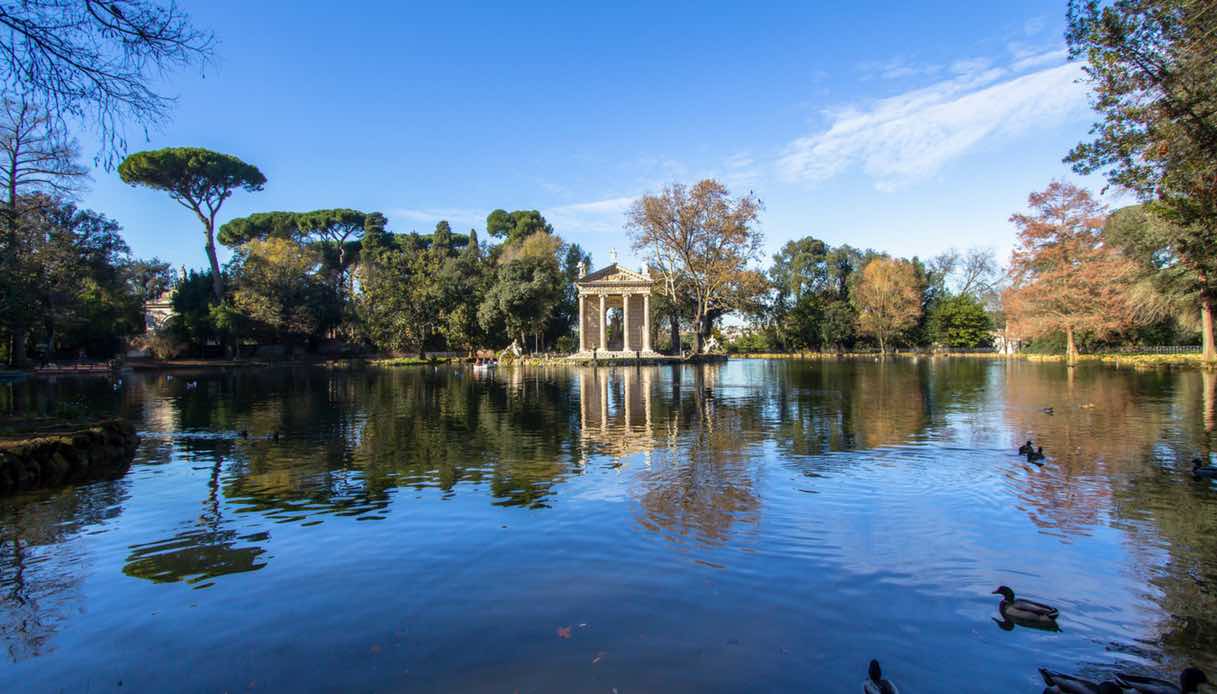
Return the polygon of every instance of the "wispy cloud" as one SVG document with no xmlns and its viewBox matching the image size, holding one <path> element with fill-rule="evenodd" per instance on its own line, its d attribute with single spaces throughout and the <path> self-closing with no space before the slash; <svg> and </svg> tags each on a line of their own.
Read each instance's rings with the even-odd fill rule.
<svg viewBox="0 0 1217 694">
<path fill-rule="evenodd" d="M 827 113 L 829 127 L 792 141 L 777 161 L 780 175 L 789 180 L 813 182 L 826 180 L 856 166 L 873 179 L 880 190 L 890 190 L 936 173 L 946 162 L 962 156 L 986 139 L 1010 136 L 1055 122 L 1086 107 L 1085 89 L 1075 82 L 1082 72 L 1078 64 L 1067 64 L 1025 72 L 1059 59 L 1059 51 L 1024 56 L 1008 67 L 989 67 L 989 60 L 960 61 L 952 65 L 953 78 L 877 101 L 866 107 L 851 106 Z"/>
<path fill-rule="evenodd" d="M 627 196 L 610 198 L 588 202 L 564 205 L 546 208 L 541 211 L 560 234 L 607 233 L 619 232 L 623 229 L 625 211 L 636 198 Z"/>
<path fill-rule="evenodd" d="M 941 65 L 917 63 L 902 57 L 881 61 L 868 61 L 858 64 L 858 69 L 862 74 L 863 79 L 873 79 L 892 80 L 918 76 L 933 76 L 941 73 L 943 69 Z"/>
<path fill-rule="evenodd" d="M 465 226 L 472 225 L 480 228 L 484 223 L 487 212 L 464 208 L 432 208 L 428 209 L 410 208 L 398 208 L 387 211 L 388 218 L 402 220 L 411 223 L 419 223 L 418 230 L 423 231 L 430 231 L 433 225 L 442 220 L 446 220 L 458 228 Z"/>
</svg>

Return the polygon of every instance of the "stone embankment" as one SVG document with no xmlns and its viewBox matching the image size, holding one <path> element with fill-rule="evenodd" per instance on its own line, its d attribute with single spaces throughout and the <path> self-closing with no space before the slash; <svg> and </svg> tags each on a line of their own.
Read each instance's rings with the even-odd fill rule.
<svg viewBox="0 0 1217 694">
<path fill-rule="evenodd" d="M 139 439 L 133 426 L 124 420 L 113 419 L 70 429 L 0 438 L 0 494 L 102 478 L 119 476 L 129 470 Z"/>
</svg>

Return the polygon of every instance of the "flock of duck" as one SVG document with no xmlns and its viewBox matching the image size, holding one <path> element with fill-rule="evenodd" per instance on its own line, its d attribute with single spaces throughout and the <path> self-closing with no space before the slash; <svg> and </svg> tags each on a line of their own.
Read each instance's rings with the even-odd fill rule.
<svg viewBox="0 0 1217 694">
<path fill-rule="evenodd" d="M 1096 682 L 1074 675 L 1040 668 L 1039 672 L 1046 685 L 1045 694 L 1192 694 L 1199 692 L 1200 685 L 1209 683 L 1205 673 L 1197 668 L 1189 667 L 1181 671 L 1178 683 L 1155 678 L 1118 672 L 1111 681 Z M 1017 626 L 1058 632 L 1057 620 L 1060 611 L 1053 606 L 1017 597 L 1012 589 L 1003 585 L 994 590 L 992 594 L 1003 596 L 998 608 L 1003 620 L 993 619 L 1003 630 L 1010 630 Z M 863 694 L 898 694 L 898 689 L 891 681 L 883 677 L 879 661 L 871 660 L 868 678 L 863 684 Z M 1030 462 L 1042 466 L 1045 459 L 1043 448 L 1028 440 L 1017 451 Z M 1197 479 L 1217 479 L 1217 466 L 1207 465 L 1198 457 L 1192 460 L 1192 476 Z M 1052 408 L 1044 408 L 1044 414 L 1052 414 Z"/>
</svg>

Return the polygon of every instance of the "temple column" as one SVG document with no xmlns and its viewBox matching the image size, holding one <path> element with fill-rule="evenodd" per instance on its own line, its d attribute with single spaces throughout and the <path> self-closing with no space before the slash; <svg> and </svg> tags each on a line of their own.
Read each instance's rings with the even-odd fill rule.
<svg viewBox="0 0 1217 694">
<path fill-rule="evenodd" d="M 602 351 L 607 351 L 607 321 L 606 298 L 605 294 L 599 294 L 599 348 Z"/>
<path fill-rule="evenodd" d="M 643 320 L 643 328 L 642 349 L 645 353 L 651 351 L 650 337 L 651 333 L 650 322 L 649 297 L 649 293 L 643 293 L 643 307 L 644 311 Z"/>
<path fill-rule="evenodd" d="M 579 335 L 579 351 L 587 351 L 586 338 L 586 328 L 584 306 L 585 308 L 585 297 L 581 292 L 578 296 L 578 309 L 579 321 L 578 325 Z"/>
<path fill-rule="evenodd" d="M 630 308 L 629 304 L 630 294 L 622 293 L 623 313 L 623 339 L 622 348 L 624 352 L 630 352 L 630 342 L 629 338 L 630 330 Z"/>
</svg>

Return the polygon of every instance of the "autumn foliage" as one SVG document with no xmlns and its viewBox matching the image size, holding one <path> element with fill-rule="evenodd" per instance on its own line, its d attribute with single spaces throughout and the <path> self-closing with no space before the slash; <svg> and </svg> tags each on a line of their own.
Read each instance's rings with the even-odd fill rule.
<svg viewBox="0 0 1217 694">
<path fill-rule="evenodd" d="M 1052 333 L 1065 333 L 1067 341 L 1067 355 L 1070 360 L 1076 358 L 1075 336 L 1082 331 L 1102 338 L 1133 325 L 1134 313 L 1129 301 L 1129 284 L 1135 273 L 1135 266 L 1115 249 L 1103 243 L 1101 234 L 1107 211 L 1088 191 L 1067 183 L 1054 181 L 1043 191 L 1029 195 L 1030 212 L 1014 214 L 1011 219 L 1018 229 L 1018 245 L 1013 254 L 1009 272 L 1011 283 L 1004 299 L 1011 333 L 1023 337 L 1034 337 Z"/>
<path fill-rule="evenodd" d="M 921 292 L 918 282 L 916 269 L 910 261 L 880 257 L 872 260 L 863 268 L 861 277 L 853 293 L 852 300 L 858 313 L 857 323 L 860 331 L 876 338 L 882 352 L 891 338 L 916 324 L 921 314 Z"/>
</svg>

